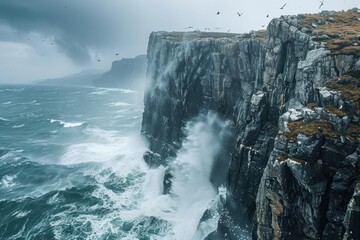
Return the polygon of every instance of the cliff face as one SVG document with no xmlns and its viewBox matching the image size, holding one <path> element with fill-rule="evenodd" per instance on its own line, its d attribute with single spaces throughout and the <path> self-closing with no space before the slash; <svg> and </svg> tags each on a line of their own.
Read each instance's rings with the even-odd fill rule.
<svg viewBox="0 0 360 240">
<path fill-rule="evenodd" d="M 118 61 L 114 61 L 110 70 L 102 75 L 101 77 L 97 79 L 92 82 L 93 86 L 102 87 L 120 88 L 139 89 L 143 87 L 146 73 L 146 55 L 140 55 L 134 58 L 125 58 Z"/>
<path fill-rule="evenodd" d="M 202 112 L 215 111 L 224 119 L 231 121 L 235 139 L 230 147 L 228 157 L 218 159 L 217 166 L 225 166 L 226 178 L 218 177 L 214 184 L 226 183 L 227 191 L 226 203 L 216 231 L 209 235 L 207 239 L 237 239 L 239 227 L 253 232 L 253 238 L 266 239 L 359 239 L 358 225 L 359 217 L 359 196 L 357 184 L 360 180 L 359 140 L 360 136 L 359 117 L 360 111 L 360 63 L 358 41 L 351 31 L 338 36 L 334 34 L 324 35 L 330 29 L 337 29 L 341 33 L 341 25 L 346 21 L 355 28 L 354 32 L 360 31 L 360 14 L 357 9 L 344 13 L 323 12 L 319 15 L 304 15 L 284 17 L 270 21 L 267 32 L 258 32 L 243 35 L 193 32 L 189 33 L 152 33 L 149 40 L 147 77 L 150 82 L 145 94 L 142 132 L 149 139 L 150 149 L 160 155 L 156 155 L 158 164 L 166 164 L 167 156 L 174 156 L 181 143 L 181 129 L 188 120 Z"/>
</svg>

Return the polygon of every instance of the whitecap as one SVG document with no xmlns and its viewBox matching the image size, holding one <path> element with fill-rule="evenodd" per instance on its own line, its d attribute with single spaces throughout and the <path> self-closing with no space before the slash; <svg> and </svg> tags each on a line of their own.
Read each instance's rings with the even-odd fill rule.
<svg viewBox="0 0 360 240">
<path fill-rule="evenodd" d="M 35 100 L 29 103 L 35 105 L 40 105 L 40 103 Z"/>
<path fill-rule="evenodd" d="M 137 91 L 129 89 L 125 89 L 121 88 L 118 90 L 123 93 L 137 93 Z"/>
<path fill-rule="evenodd" d="M 26 216 L 32 211 L 30 210 L 28 211 L 17 211 L 12 215 L 15 216 L 17 218 L 21 218 Z"/>
<path fill-rule="evenodd" d="M 12 88 L 10 89 L 6 89 L 6 91 L 13 92 L 19 92 L 24 90 L 24 88 Z"/>
<path fill-rule="evenodd" d="M 16 179 L 16 175 L 6 175 L 2 177 L 1 182 L 2 185 L 7 188 L 12 187 L 16 184 L 15 183 L 14 180 Z"/>
<path fill-rule="evenodd" d="M 11 128 L 17 129 L 15 128 L 21 128 L 25 126 L 24 124 L 19 124 L 21 125 L 15 125 Z"/>
<path fill-rule="evenodd" d="M 65 122 L 61 120 L 50 119 L 50 123 L 58 123 L 62 125 L 63 125 L 64 128 L 70 128 L 82 126 L 84 124 L 86 124 L 86 122 Z"/>
<path fill-rule="evenodd" d="M 7 121 L 5 122 L 11 121 L 5 118 L 0 117 L 0 121 Z"/>
<path fill-rule="evenodd" d="M 12 103 L 13 102 L 10 101 L 2 103 L 4 105 L 8 105 Z"/>
<path fill-rule="evenodd" d="M 137 91 L 129 89 L 119 88 L 97 88 L 97 90 L 89 94 L 97 95 L 101 95 L 108 94 L 112 92 L 119 92 L 127 94 L 128 93 L 137 93 Z"/>
<path fill-rule="evenodd" d="M 119 106 L 128 106 L 133 105 L 128 103 L 122 102 L 117 102 L 115 103 L 109 103 L 108 106 L 116 107 Z"/>
</svg>

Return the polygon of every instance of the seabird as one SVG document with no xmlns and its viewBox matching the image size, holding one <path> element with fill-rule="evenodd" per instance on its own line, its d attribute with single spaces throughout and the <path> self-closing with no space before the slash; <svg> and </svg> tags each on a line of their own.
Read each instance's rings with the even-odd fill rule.
<svg viewBox="0 0 360 240">
<path fill-rule="evenodd" d="M 218 15 L 221 13 L 218 11 L 217 14 Z"/>
<path fill-rule="evenodd" d="M 119 53 L 114 54 L 117 56 L 119 56 Z"/>
<path fill-rule="evenodd" d="M 260 26 L 263 27 L 265 27 L 265 25 Z"/>
<path fill-rule="evenodd" d="M 243 14 L 242 12 L 241 15 L 238 11 L 237 13 L 240 18 Z"/>
<path fill-rule="evenodd" d="M 205 32 L 206 30 L 210 31 L 210 28 L 205 28 Z"/>
<path fill-rule="evenodd" d="M 227 30 L 227 32 L 230 32 L 232 30 Z"/>
<path fill-rule="evenodd" d="M 323 6 L 324 0 L 321 0 L 320 3 L 319 9 Z"/>
<path fill-rule="evenodd" d="M 190 26 L 188 27 L 184 28 L 186 29 L 190 29 L 194 27 Z"/>
<path fill-rule="evenodd" d="M 269 14 L 267 14 L 266 16 L 268 19 L 269 15 Z"/>
<path fill-rule="evenodd" d="M 100 62 L 102 60 L 98 59 L 97 61 Z"/>
<path fill-rule="evenodd" d="M 283 7 L 285 7 L 287 3 L 286 3 L 280 8 L 281 10 L 285 8 Z"/>
</svg>

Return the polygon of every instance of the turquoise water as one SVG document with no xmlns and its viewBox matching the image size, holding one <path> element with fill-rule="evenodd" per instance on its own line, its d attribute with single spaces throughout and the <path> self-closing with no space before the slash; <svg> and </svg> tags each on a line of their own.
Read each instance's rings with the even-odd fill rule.
<svg viewBox="0 0 360 240">
<path fill-rule="evenodd" d="M 177 157 L 168 166 L 150 170 L 144 162 L 142 157 L 147 148 L 140 134 L 143 105 L 143 93 L 122 89 L 113 89 L 27 85 L 0 85 L 0 239 L 110 239 L 171 240 L 202 239 L 216 228 L 219 217 L 218 209 L 225 196 L 226 188 L 215 189 L 210 182 L 210 171 L 213 160 L 217 153 L 218 135 L 214 129 L 226 127 L 213 113 L 190 121 L 183 130 L 186 137 Z M 173 175 L 171 194 L 163 195 L 163 180 L 167 168 Z M 207 208 L 212 213 L 211 217 L 200 223 L 201 218 Z M 209 151 L 208 145 L 215 146 Z"/>
<path fill-rule="evenodd" d="M 146 239 L 153 234 L 159 234 L 160 228 L 155 227 L 160 220 L 144 216 L 130 218 L 126 216 L 126 212 L 139 207 L 136 201 L 141 201 L 143 194 L 141 190 L 145 181 L 147 168 L 143 163 L 141 156 L 146 149 L 139 136 L 142 111 L 142 93 L 125 90 L 90 88 L 72 88 L 49 86 L 38 86 L 0 85 L 0 239 Z"/>
</svg>

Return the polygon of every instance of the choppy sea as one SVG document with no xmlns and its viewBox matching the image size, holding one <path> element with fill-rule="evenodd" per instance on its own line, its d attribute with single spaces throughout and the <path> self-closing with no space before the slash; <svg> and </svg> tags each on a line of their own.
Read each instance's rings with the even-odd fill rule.
<svg viewBox="0 0 360 240">
<path fill-rule="evenodd" d="M 163 180 L 166 168 L 149 169 L 142 159 L 143 154 L 147 149 L 146 144 L 140 135 L 141 121 L 143 109 L 143 93 L 125 89 L 114 89 L 33 85 L 0 85 L 0 239 L 160 239 L 201 239 L 216 228 L 219 215 L 213 210 L 210 219 L 198 224 L 205 210 L 215 209 L 224 195 L 225 189 L 214 189 L 209 180 L 211 160 L 215 152 L 209 151 L 209 144 L 213 144 L 216 137 L 208 128 L 215 121 L 213 117 L 206 117 L 188 123 L 184 130 L 188 136 L 171 167 L 174 174 L 172 194 L 163 195 Z"/>
</svg>

